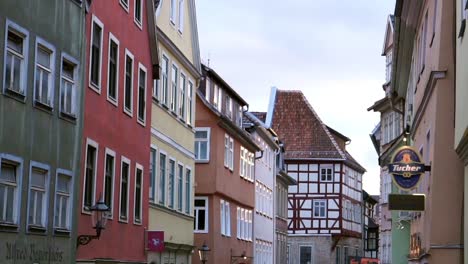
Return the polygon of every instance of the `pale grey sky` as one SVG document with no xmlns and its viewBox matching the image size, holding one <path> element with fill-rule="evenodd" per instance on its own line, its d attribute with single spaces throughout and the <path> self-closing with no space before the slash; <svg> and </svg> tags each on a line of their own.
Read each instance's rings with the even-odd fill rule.
<svg viewBox="0 0 468 264">
<path fill-rule="evenodd" d="M 375 151 L 369 137 L 370 133 L 378 122 L 379 114 L 365 111 L 375 101 L 385 96 L 382 87 L 385 77 L 385 58 L 381 56 L 387 18 L 394 10 L 395 0 L 291 0 L 287 1 L 271 0 L 196 0 L 199 37 L 202 60 L 206 63 L 209 58 L 211 67 L 215 70 L 249 103 L 251 111 L 267 111 L 271 86 L 286 90 L 293 89 L 302 91 L 321 118 L 326 124 L 352 139 L 348 151 L 368 170 L 364 177 L 364 189 L 372 194 L 379 194 L 379 168 Z"/>
</svg>

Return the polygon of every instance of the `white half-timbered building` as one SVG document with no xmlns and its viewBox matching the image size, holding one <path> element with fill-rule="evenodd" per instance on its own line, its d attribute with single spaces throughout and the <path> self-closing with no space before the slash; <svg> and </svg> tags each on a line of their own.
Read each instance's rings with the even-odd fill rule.
<svg viewBox="0 0 468 264">
<path fill-rule="evenodd" d="M 288 227 L 289 263 L 348 263 L 349 257 L 362 255 L 362 176 L 365 170 L 346 150 L 346 146 L 351 140 L 323 123 L 305 97 L 300 91 L 273 90 L 266 122 L 276 131 L 285 148 L 285 162 L 287 166 L 287 173 L 297 181 L 297 185 L 288 187 Z"/>
</svg>

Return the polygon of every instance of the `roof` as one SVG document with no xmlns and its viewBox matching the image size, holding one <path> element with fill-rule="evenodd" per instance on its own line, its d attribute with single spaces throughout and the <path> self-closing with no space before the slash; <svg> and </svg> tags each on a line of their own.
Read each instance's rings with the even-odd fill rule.
<svg viewBox="0 0 468 264">
<path fill-rule="evenodd" d="M 350 139 L 339 132 L 335 130 L 327 125 L 326 124 L 327 129 L 333 134 L 334 134 L 339 137 L 341 138 L 346 142 L 351 141 L 351 139 Z"/>
<path fill-rule="evenodd" d="M 382 107 L 387 106 L 389 102 L 387 98 L 388 97 L 384 97 L 384 98 L 377 100 L 379 101 L 374 102 L 374 104 L 368 108 L 367 107 L 367 111 L 369 111 L 373 110 L 374 112 L 381 111 Z"/>
<path fill-rule="evenodd" d="M 267 113 L 265 112 L 249 112 L 252 114 L 258 119 L 264 123 L 266 122 L 266 117 Z"/>
<path fill-rule="evenodd" d="M 340 149 L 337 143 L 326 126 L 321 120 L 301 91 L 296 91 L 276 90 L 274 103 L 272 111 L 272 127 L 277 133 L 285 146 L 285 159 L 329 159 L 344 160 L 347 158 L 345 152 Z"/>
<path fill-rule="evenodd" d="M 349 152 L 345 150 L 346 158 L 346 159 L 345 163 L 349 166 L 358 171 L 362 173 L 366 172 L 366 169 L 362 166 L 353 158 Z"/>
<path fill-rule="evenodd" d="M 202 63 L 203 76 L 208 75 L 213 78 L 215 78 L 218 82 L 222 84 L 225 91 L 226 91 L 232 96 L 243 106 L 248 106 L 248 104 L 232 87 L 215 71 L 211 68 L 203 64 Z"/>
</svg>

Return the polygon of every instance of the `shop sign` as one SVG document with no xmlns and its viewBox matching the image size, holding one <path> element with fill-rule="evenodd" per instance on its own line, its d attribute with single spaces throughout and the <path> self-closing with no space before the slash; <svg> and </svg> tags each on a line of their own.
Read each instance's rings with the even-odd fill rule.
<svg viewBox="0 0 468 264">
<path fill-rule="evenodd" d="M 426 169 L 425 165 L 421 157 L 417 151 L 413 148 L 408 146 L 403 146 L 396 151 L 393 156 L 390 164 L 388 164 L 388 170 L 392 177 L 394 182 L 399 189 L 406 190 L 410 190 L 416 188 L 422 177 Z"/>
<path fill-rule="evenodd" d="M 22 244 L 14 242 L 6 242 L 2 251 L 0 248 L 0 255 L 2 260 L 8 261 L 12 263 L 22 263 L 26 262 L 33 263 L 61 263 L 65 262 L 64 252 L 63 249 L 56 247 L 32 243 Z"/>
<path fill-rule="evenodd" d="M 163 252 L 164 250 L 164 231 L 147 231 L 147 250 L 153 252 Z"/>
</svg>

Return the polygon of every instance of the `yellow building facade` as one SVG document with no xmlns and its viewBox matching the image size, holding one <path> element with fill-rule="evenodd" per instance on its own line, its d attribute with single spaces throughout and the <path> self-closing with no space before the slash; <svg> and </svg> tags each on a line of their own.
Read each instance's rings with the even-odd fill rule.
<svg viewBox="0 0 468 264">
<path fill-rule="evenodd" d="M 195 162 L 194 147 L 195 95 L 200 79 L 201 74 L 199 49 L 195 7 L 195 0 L 166 0 L 160 2 L 157 11 L 157 32 L 160 68 L 160 80 L 154 84 L 152 105 L 150 179 L 149 231 L 162 231 L 164 235 L 164 250 L 148 253 L 148 263 L 163 264 L 190 264 L 194 248 L 193 223 L 193 203 L 195 175 Z"/>
</svg>

